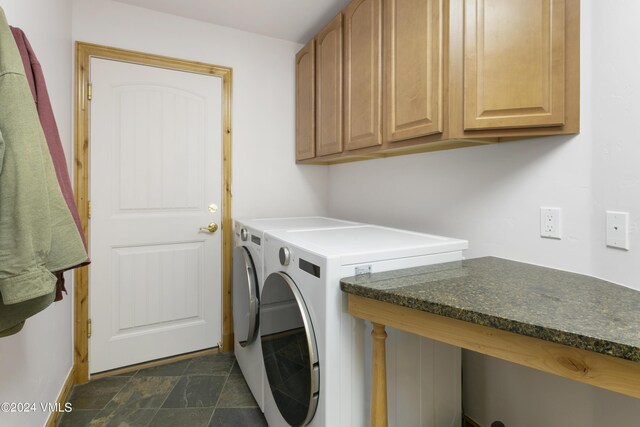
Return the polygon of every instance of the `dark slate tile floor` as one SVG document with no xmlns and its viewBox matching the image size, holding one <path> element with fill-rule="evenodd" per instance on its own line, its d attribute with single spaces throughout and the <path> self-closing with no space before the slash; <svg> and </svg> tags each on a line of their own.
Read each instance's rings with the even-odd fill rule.
<svg viewBox="0 0 640 427">
<path fill-rule="evenodd" d="M 70 400 L 73 410 L 62 417 L 58 427 L 205 427 L 256 427 L 267 426 L 266 420 L 257 405 L 232 354 L 222 353 L 192 359 L 101 379 L 74 387 Z"/>
</svg>

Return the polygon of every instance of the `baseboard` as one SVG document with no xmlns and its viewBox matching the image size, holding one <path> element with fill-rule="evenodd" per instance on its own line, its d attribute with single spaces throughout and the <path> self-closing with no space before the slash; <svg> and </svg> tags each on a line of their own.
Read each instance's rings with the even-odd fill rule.
<svg viewBox="0 0 640 427">
<path fill-rule="evenodd" d="M 69 400 L 73 387 L 75 384 L 75 366 L 71 368 L 60 392 L 56 402 L 57 404 L 57 408 L 64 410 L 66 404 Z M 55 427 L 63 413 L 64 412 L 58 411 L 54 411 L 56 412 L 51 412 L 44 427 Z"/>
<path fill-rule="evenodd" d="M 463 427 L 482 427 L 481 425 L 471 418 L 466 415 L 463 415 Z"/>
<path fill-rule="evenodd" d="M 90 380 L 100 379 L 116 375 L 119 375 L 139 370 L 168 364 L 197 357 L 220 353 L 220 349 L 217 347 L 206 349 L 165 358 L 128 366 L 107 371 L 91 374 Z"/>
</svg>

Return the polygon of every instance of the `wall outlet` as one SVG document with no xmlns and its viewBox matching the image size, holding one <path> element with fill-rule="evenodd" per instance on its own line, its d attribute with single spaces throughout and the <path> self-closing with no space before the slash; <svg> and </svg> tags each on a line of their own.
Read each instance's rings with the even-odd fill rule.
<svg viewBox="0 0 640 427">
<path fill-rule="evenodd" d="M 561 239 L 561 208 L 541 207 L 540 210 L 540 236 L 546 238 L 550 238 Z"/>
<path fill-rule="evenodd" d="M 628 232 L 629 226 L 629 215 L 627 212 L 607 211 L 606 214 L 606 245 L 610 247 L 629 250 L 629 236 Z"/>
</svg>

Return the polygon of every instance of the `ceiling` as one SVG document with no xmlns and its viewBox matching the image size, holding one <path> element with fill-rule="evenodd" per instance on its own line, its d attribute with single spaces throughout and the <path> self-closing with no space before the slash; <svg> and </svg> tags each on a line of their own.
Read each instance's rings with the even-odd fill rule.
<svg viewBox="0 0 640 427">
<path fill-rule="evenodd" d="M 323 27 L 334 16 L 349 3 L 349 0 L 114 0 L 119 2 L 202 21 L 299 43 L 305 43 Z"/>
</svg>

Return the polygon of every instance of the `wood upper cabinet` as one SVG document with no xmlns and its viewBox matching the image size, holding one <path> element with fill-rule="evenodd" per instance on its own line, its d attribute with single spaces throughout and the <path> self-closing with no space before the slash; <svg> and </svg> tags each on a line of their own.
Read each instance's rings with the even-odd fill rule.
<svg viewBox="0 0 640 427">
<path fill-rule="evenodd" d="M 442 132 L 442 35 L 441 0 L 386 0 L 383 15 L 384 27 L 385 97 L 384 124 L 385 140 L 390 141 L 398 141 Z"/>
<path fill-rule="evenodd" d="M 342 14 L 338 14 L 317 36 L 316 41 L 316 127 L 316 156 L 322 156 L 342 152 L 342 58 L 343 54 L 342 43 Z"/>
<path fill-rule="evenodd" d="M 542 126 L 562 126 L 565 122 L 565 0 L 464 0 L 464 130 L 537 127 Z"/>
<path fill-rule="evenodd" d="M 300 50 L 296 56 L 296 160 L 303 160 L 315 157 L 315 46 L 315 41 L 313 38 L 305 47 Z"/>
<path fill-rule="evenodd" d="M 381 57 L 382 29 L 381 0 L 353 0 L 344 11 L 344 123 L 345 149 L 349 150 L 380 145 L 382 143 L 381 128 L 382 92 Z"/>
<path fill-rule="evenodd" d="M 313 45 L 307 45 L 298 55 L 296 64 L 298 76 L 297 159 L 306 163 L 331 163 L 424 151 L 431 151 L 541 136 L 579 133 L 580 119 L 580 0 L 351 0 L 350 4 L 315 37 L 315 69 L 313 65 Z M 313 90 L 314 68 L 315 72 L 315 112 L 310 112 Z"/>
</svg>

